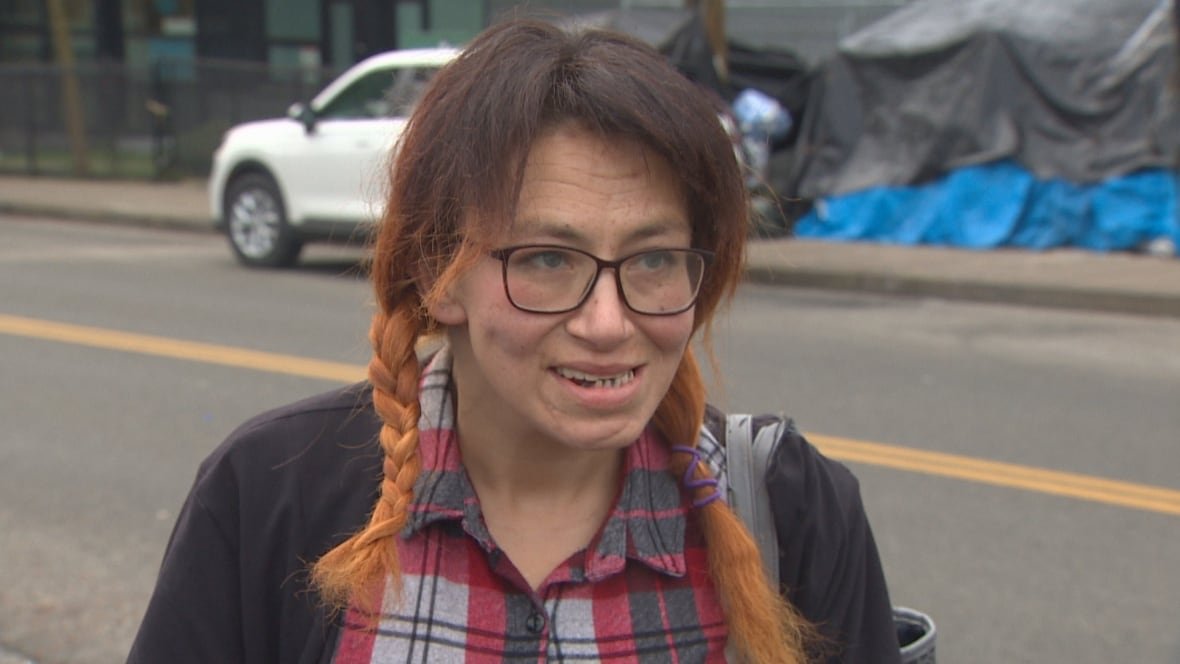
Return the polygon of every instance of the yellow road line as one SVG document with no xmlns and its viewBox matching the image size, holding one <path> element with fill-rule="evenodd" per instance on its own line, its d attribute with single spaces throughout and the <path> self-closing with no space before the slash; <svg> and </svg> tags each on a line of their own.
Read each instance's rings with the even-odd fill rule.
<svg viewBox="0 0 1180 664">
<path fill-rule="evenodd" d="M 0 333 L 105 349 L 151 355 L 312 378 L 351 383 L 362 379 L 366 376 L 365 368 L 350 364 L 315 360 L 294 356 L 256 351 L 229 346 L 179 340 L 163 337 L 128 333 L 93 327 L 68 324 L 0 314 Z"/>
<path fill-rule="evenodd" d="M 819 434 L 809 433 L 807 438 L 831 458 L 992 485 L 1020 489 L 1125 507 L 1180 516 L 1180 490 L 1126 482 L 1088 475 L 1032 467 L 872 442 L 852 440 Z"/>
<path fill-rule="evenodd" d="M 1113 480 L 1105 478 L 865 441 L 808 433 L 808 438 L 828 456 L 840 460 L 1035 492 L 1172 515 L 1180 515 L 1180 490 Z M 348 383 L 362 379 L 366 375 L 364 367 L 244 349 L 236 347 L 179 340 L 0 314 L 0 333 L 98 348 L 143 354 Z"/>
</svg>

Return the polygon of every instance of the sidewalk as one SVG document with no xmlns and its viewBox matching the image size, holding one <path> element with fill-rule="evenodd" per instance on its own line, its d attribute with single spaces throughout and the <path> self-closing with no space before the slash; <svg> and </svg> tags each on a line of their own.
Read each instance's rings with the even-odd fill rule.
<svg viewBox="0 0 1180 664">
<path fill-rule="evenodd" d="M 749 246 L 748 277 L 754 281 L 798 287 L 909 295 L 1075 309 L 1180 317 L 1180 258 L 1164 258 L 1130 254 L 1103 254 L 1078 250 L 1059 250 L 1041 253 L 1018 250 L 975 251 L 949 248 L 892 246 L 866 243 L 838 243 L 796 239 L 754 240 Z M 101 181 L 11 176 L 0 176 L 0 218 L 7 214 L 39 215 L 178 228 L 213 233 L 204 181 L 158 182 Z"/>
<path fill-rule="evenodd" d="M 35 664 L 31 659 L 15 653 L 6 649 L 0 644 L 0 664 Z"/>
</svg>

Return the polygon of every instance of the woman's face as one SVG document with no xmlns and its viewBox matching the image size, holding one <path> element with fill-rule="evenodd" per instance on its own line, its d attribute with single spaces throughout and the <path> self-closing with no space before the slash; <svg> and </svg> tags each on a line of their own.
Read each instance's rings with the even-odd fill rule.
<svg viewBox="0 0 1180 664">
<path fill-rule="evenodd" d="M 614 270 L 603 270 L 587 300 L 576 310 L 558 314 L 529 313 L 515 308 L 505 295 L 501 261 L 488 255 L 462 276 L 430 313 L 447 327 L 454 355 L 454 376 L 458 392 L 458 423 L 462 437 L 547 449 L 598 450 L 623 448 L 638 437 L 668 389 L 693 331 L 693 309 L 667 317 L 633 313 L 620 298 Z M 615 260 L 647 249 L 691 247 L 690 222 L 682 191 L 670 165 L 635 142 L 603 138 L 568 123 L 546 132 L 534 144 L 527 159 L 516 218 L 505 246 L 532 244 L 558 245 L 579 249 L 606 260 Z"/>
</svg>

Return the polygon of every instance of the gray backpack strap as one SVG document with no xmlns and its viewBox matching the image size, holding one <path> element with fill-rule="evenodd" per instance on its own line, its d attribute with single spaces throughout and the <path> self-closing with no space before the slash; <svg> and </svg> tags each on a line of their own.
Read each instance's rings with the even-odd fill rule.
<svg viewBox="0 0 1180 664">
<path fill-rule="evenodd" d="M 779 582 L 778 553 L 777 535 L 765 480 L 770 459 L 778 444 L 785 422 L 781 417 L 759 429 L 755 437 L 752 431 L 752 416 L 744 414 L 729 414 L 726 419 L 726 459 L 730 505 L 743 521 L 757 542 L 762 556 L 764 569 L 776 588 Z"/>
</svg>

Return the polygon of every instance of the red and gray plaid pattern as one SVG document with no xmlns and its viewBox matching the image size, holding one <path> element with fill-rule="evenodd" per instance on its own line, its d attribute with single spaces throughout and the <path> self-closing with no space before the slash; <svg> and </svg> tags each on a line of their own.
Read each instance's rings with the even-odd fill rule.
<svg viewBox="0 0 1180 664">
<path fill-rule="evenodd" d="M 448 352 L 444 349 L 432 359 L 423 376 L 421 391 L 420 449 L 423 460 L 409 522 L 397 542 L 402 569 L 402 593 L 394 598 L 388 582 L 383 592 L 381 620 L 376 630 L 366 629 L 367 621 L 354 610 L 348 612 L 334 658 L 336 664 L 483 662 L 723 662 L 728 630 L 709 576 L 702 538 L 675 477 L 668 472 L 669 450 L 654 430 L 647 431 L 626 452 L 622 492 L 601 531 L 585 550 L 569 558 L 534 592 L 492 540 L 482 520 L 479 504 L 462 466 L 453 423 Z M 715 441 L 707 436 L 701 439 L 702 456 L 716 468 L 724 463 Z"/>
</svg>

